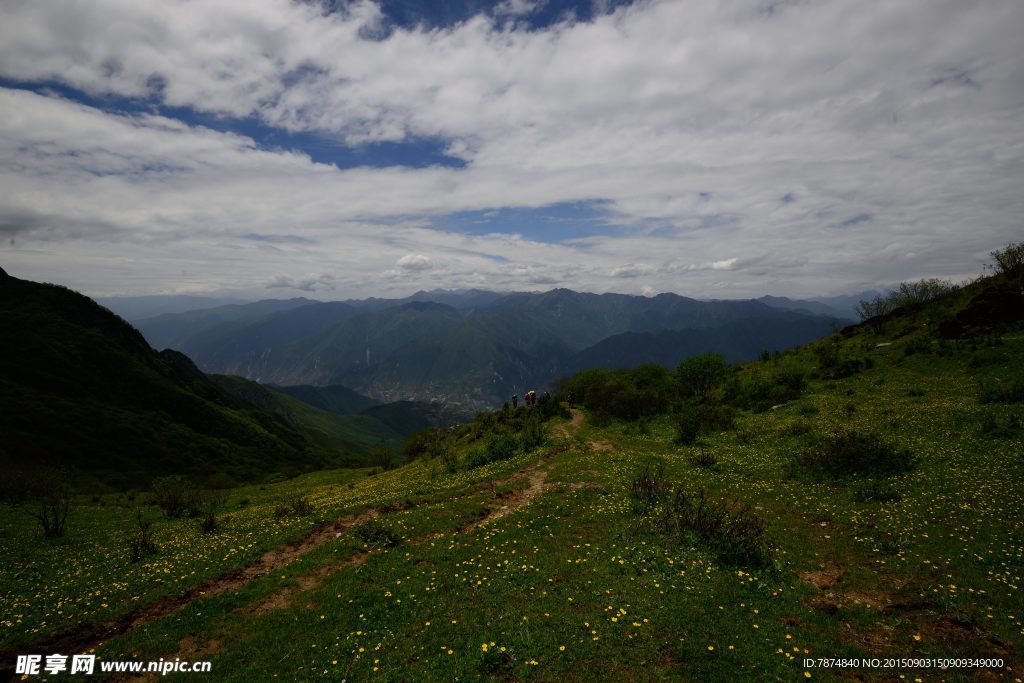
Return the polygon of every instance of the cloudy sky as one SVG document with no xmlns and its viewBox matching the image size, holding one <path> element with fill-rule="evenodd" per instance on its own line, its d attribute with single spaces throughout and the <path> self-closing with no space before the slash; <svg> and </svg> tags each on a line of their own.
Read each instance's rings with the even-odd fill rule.
<svg viewBox="0 0 1024 683">
<path fill-rule="evenodd" d="M 704 297 L 833 295 L 923 276 L 976 276 L 991 249 L 1024 237 L 1024 7 L 1020 0 L 682 0 L 625 3 L 553 0 L 354 1 L 216 0 L 6 0 L 0 6 L 0 265 L 17 277 L 62 283 L 91 294 L 226 293 L 255 297 L 399 295 L 434 286 L 532 290 L 556 288 L 637 293 L 669 291 Z"/>
</svg>

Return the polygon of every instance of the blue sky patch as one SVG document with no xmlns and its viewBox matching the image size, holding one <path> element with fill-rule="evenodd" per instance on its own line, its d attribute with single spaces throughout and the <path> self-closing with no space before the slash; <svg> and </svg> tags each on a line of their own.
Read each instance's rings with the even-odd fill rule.
<svg viewBox="0 0 1024 683">
<path fill-rule="evenodd" d="M 0 87 L 26 90 L 46 95 L 54 94 L 72 101 L 108 112 L 129 115 L 151 114 L 178 120 L 190 126 L 200 126 L 221 132 L 233 133 L 251 138 L 261 148 L 267 150 L 286 150 L 307 154 L 314 162 L 334 165 L 342 169 L 361 167 L 378 168 L 400 166 L 410 168 L 424 168 L 434 166 L 461 168 L 466 166 L 465 160 L 447 155 L 448 141 L 441 138 L 408 138 L 400 142 L 375 142 L 354 146 L 347 145 L 342 139 L 314 133 L 295 133 L 268 125 L 255 116 L 232 118 L 197 111 L 191 108 L 163 106 L 154 96 L 146 98 L 128 98 L 114 95 L 94 96 L 62 84 L 50 81 L 44 82 L 22 83 L 0 78 Z M 159 85 L 153 92 L 159 93 Z"/>
<path fill-rule="evenodd" d="M 847 227 L 862 223 L 871 221 L 873 218 L 873 214 L 869 213 L 859 213 L 839 223 L 839 227 Z"/>
<path fill-rule="evenodd" d="M 607 202 L 591 200 L 587 201 L 559 203 L 537 208 L 505 208 L 458 212 L 435 219 L 433 227 L 444 231 L 475 235 L 500 234 L 517 234 L 530 241 L 553 243 L 602 235 L 618 235 L 623 233 L 623 228 L 608 222 Z"/>
</svg>

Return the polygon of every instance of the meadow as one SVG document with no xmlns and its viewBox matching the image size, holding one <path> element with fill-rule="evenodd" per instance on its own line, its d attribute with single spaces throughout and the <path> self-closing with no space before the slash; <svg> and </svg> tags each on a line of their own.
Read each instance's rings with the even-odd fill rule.
<svg viewBox="0 0 1024 683">
<path fill-rule="evenodd" d="M 133 563 L 125 552 L 139 499 L 116 493 L 79 501 L 63 539 L 42 542 L 21 507 L 3 507 L 0 547 L 6 560 L 0 582 L 2 648 L 21 653 L 81 620 L 102 623 L 246 566 L 348 514 L 353 522 L 219 592 L 189 595 L 166 614 L 141 618 L 120 633 L 81 645 L 109 659 L 213 659 L 217 680 L 245 680 L 257 671 L 289 680 L 583 679 L 775 679 L 848 677 L 965 680 L 988 677 L 1019 680 L 1024 639 L 1022 438 L 1011 427 L 1020 405 L 980 403 L 984 383 L 1024 357 L 1024 339 L 1009 335 L 987 346 L 922 349 L 919 341 L 876 342 L 860 336 L 839 342 L 844 352 L 871 359 L 871 367 L 842 379 L 811 379 L 799 398 L 764 412 L 741 411 L 732 429 L 704 434 L 693 445 L 678 445 L 669 415 L 637 422 L 554 419 L 542 444 L 513 458 L 466 469 L 425 457 L 393 470 L 333 470 L 230 491 L 217 532 L 203 535 L 194 519 L 165 520 L 155 507 L 142 507 L 155 522 L 156 555 Z M 716 499 L 746 503 L 764 522 L 770 561 L 758 567 L 729 563 L 698 537 L 672 537 L 638 509 L 630 484 L 645 464 L 663 465 L 666 480 Z M 808 477 L 792 465 L 811 435 L 851 429 L 879 433 L 918 457 L 915 467 L 874 487 Z M 1000 658 L 1002 669 L 827 669 L 805 666 L 805 658 Z M 738 369 L 755 377 L 779 364 L 814 363 L 813 348 Z M 298 496 L 309 502 L 309 514 L 280 514 Z M 1008 433 L 986 434 L 985 422 L 1010 425 Z M 986 363 L 993 353 L 1014 363 Z"/>
</svg>

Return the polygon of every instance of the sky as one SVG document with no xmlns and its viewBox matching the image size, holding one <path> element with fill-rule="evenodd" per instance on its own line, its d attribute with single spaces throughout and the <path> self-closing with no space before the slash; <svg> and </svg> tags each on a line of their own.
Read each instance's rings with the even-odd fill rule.
<svg viewBox="0 0 1024 683">
<path fill-rule="evenodd" d="M 1020 0 L 693 0 L 606 2 L 551 0 L 342 1 L 292 0 L 5 0 L 0 6 L 0 266 L 16 277 L 64 284 L 94 296 L 189 293 L 264 298 L 397 296 L 432 288 L 610 291 L 643 294 L 670 291 L 694 297 L 821 296 L 855 292 L 921 277 L 977 277 L 991 250 L 1024 238 L 1024 7 Z"/>
</svg>

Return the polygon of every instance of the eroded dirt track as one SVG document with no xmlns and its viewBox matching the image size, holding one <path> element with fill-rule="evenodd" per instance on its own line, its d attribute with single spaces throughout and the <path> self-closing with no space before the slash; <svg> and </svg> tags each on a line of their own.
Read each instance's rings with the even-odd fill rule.
<svg viewBox="0 0 1024 683">
<path fill-rule="evenodd" d="M 163 597 L 137 608 L 118 618 L 102 622 L 86 622 L 32 644 L 20 647 L 18 651 L 80 653 L 92 651 L 110 639 L 132 631 L 148 623 L 171 615 L 197 600 L 229 592 L 290 563 L 363 523 L 408 508 L 406 504 L 394 504 L 344 516 L 312 529 L 296 540 L 265 552 L 255 562 L 204 581 L 180 593 Z M 526 485 L 501 494 L 486 515 L 457 529 L 456 533 L 468 532 L 508 515 L 528 504 L 547 489 L 548 462 L 554 457 L 567 449 L 563 446 L 554 448 L 545 456 L 518 471 L 487 484 L 493 490 L 526 477 Z M 290 606 L 297 595 L 311 591 L 319 586 L 333 573 L 347 567 L 361 565 L 369 555 L 369 551 L 357 551 L 337 563 L 319 567 L 311 573 L 298 578 L 296 586 L 285 589 L 241 610 L 249 614 L 261 614 Z M 571 422 L 557 424 L 552 430 L 555 436 L 568 441 L 583 423 L 583 413 L 573 409 Z M 13 679 L 15 674 L 13 666 L 17 652 L 0 652 L 0 677 Z M 196 639 L 186 637 L 180 644 L 180 656 L 207 649 L 206 645 L 197 647 Z"/>
</svg>

